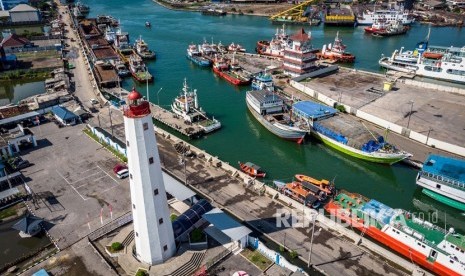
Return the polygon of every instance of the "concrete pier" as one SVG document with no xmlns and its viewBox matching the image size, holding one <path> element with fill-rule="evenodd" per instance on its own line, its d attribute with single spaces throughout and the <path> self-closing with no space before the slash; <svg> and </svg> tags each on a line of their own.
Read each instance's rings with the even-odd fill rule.
<svg viewBox="0 0 465 276">
<path fill-rule="evenodd" d="M 157 105 L 150 103 L 151 107 L 152 117 L 156 120 L 168 126 L 182 134 L 190 138 L 198 138 L 203 135 L 204 132 L 202 128 L 195 124 L 191 124 L 187 123 L 179 116 Z"/>
</svg>

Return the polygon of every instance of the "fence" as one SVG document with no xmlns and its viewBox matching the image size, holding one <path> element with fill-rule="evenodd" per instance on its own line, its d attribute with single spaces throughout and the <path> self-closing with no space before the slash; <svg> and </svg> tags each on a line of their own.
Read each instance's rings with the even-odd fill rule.
<svg viewBox="0 0 465 276">
<path fill-rule="evenodd" d="M 114 149 L 123 155 L 126 156 L 126 148 L 122 146 L 118 143 L 114 140 L 116 140 L 116 138 L 112 139 L 112 138 L 106 135 L 107 134 L 100 131 L 96 128 L 89 125 L 87 125 L 88 129 L 95 135 L 98 137 L 100 141 L 105 143 L 109 145 Z"/>
<path fill-rule="evenodd" d="M 39 47 L 22 48 L 6 49 L 4 50 L 6 54 L 15 53 L 32 52 L 36 52 L 52 50 L 57 50 L 57 46 L 43 46 Z M 60 46 L 58 47 L 61 47 L 61 43 Z"/>
<path fill-rule="evenodd" d="M 114 220 L 113 220 L 92 232 L 88 235 L 89 241 L 93 241 L 103 236 L 104 235 L 109 233 L 120 227 L 132 222 L 133 218 L 132 216 L 132 212 L 130 211 L 119 217 Z"/>
</svg>

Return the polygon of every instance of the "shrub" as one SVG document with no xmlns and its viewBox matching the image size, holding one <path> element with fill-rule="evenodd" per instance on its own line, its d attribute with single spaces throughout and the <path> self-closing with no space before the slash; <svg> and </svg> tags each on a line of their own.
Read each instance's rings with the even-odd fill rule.
<svg viewBox="0 0 465 276">
<path fill-rule="evenodd" d="M 293 259 L 297 258 L 299 254 L 294 250 L 290 252 L 290 257 Z"/>
<path fill-rule="evenodd" d="M 234 8 L 231 8 L 231 12 L 236 12 L 237 11 L 236 8 L 232 7 Z"/>
<path fill-rule="evenodd" d="M 175 214 L 171 214 L 170 217 L 170 221 L 174 221 L 178 216 Z"/>
<path fill-rule="evenodd" d="M 246 11 L 248 12 L 246 13 L 253 14 L 254 12 L 254 11 L 250 9 Z"/>
<path fill-rule="evenodd" d="M 344 106 L 343 105 L 339 105 L 339 103 L 336 107 L 337 110 L 343 113 L 346 113 L 346 110 Z"/>
<path fill-rule="evenodd" d="M 118 251 L 123 249 L 123 245 L 119 242 L 115 242 L 111 244 L 111 248 L 113 252 Z"/>
<path fill-rule="evenodd" d="M 139 276 L 145 276 L 149 274 L 145 271 L 143 270 L 142 270 L 138 270 L 136 274 L 134 275 Z"/>
<path fill-rule="evenodd" d="M 283 245 L 279 245 L 281 246 L 279 248 L 280 252 L 285 252 L 285 249 Z"/>
<path fill-rule="evenodd" d="M 195 229 L 191 232 L 190 236 L 190 240 L 192 243 L 201 242 L 205 240 L 204 237 L 204 233 L 203 235 L 202 230 L 198 229 Z"/>
</svg>

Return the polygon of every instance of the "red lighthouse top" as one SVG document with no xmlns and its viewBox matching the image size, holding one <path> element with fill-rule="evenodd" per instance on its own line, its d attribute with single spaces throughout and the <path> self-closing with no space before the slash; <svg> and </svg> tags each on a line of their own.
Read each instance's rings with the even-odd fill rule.
<svg viewBox="0 0 465 276">
<path fill-rule="evenodd" d="M 124 117 L 125 116 L 131 118 L 135 118 L 144 117 L 150 114 L 151 114 L 150 107 L 149 103 L 143 99 L 143 96 L 137 91 L 136 91 L 134 87 L 133 89 L 129 94 L 127 98 L 128 104 L 128 105 L 123 108 Z"/>
</svg>

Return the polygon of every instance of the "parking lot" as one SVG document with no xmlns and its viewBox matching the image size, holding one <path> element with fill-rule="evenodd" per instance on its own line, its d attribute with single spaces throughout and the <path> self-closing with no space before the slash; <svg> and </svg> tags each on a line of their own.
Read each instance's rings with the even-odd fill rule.
<svg viewBox="0 0 465 276">
<path fill-rule="evenodd" d="M 38 147 L 22 152 L 22 157 L 35 165 L 22 170 L 25 181 L 36 195 L 38 209 L 34 211 L 36 215 L 45 219 L 51 223 L 50 233 L 62 248 L 70 244 L 106 223 L 130 210 L 130 199 L 129 184 L 127 179 L 118 179 L 113 172 L 113 167 L 121 162 L 100 145 L 87 136 L 83 131 L 86 126 L 82 124 L 60 128 L 52 123 L 46 123 L 31 129 L 37 137 Z"/>
</svg>

